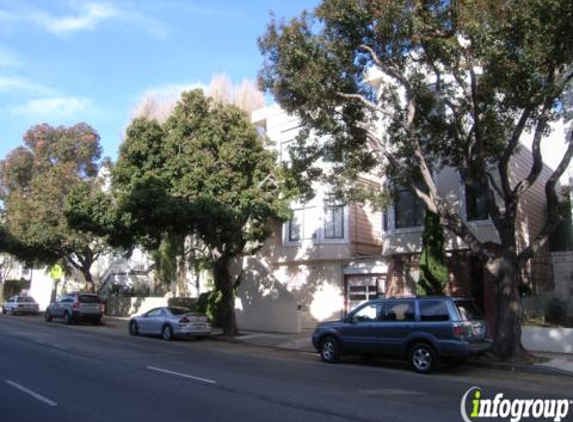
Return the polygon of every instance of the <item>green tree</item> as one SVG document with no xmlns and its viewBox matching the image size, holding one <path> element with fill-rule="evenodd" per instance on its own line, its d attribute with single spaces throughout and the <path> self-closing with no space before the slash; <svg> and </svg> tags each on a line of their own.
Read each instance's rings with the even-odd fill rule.
<svg viewBox="0 0 573 422">
<path fill-rule="evenodd" d="M 127 130 L 125 139 L 120 149 L 120 155 L 112 173 L 112 186 L 118 214 L 135 239 L 145 244 L 157 246 L 163 237 L 195 235 L 206 246 L 213 271 L 215 288 L 221 295 L 223 306 L 222 322 L 225 335 L 238 334 L 234 309 L 234 293 L 240 279 L 231 277 L 230 268 L 232 261 L 257 250 L 271 233 L 269 222 L 272 218 L 288 218 L 288 202 L 281 193 L 275 175 L 275 156 L 269 151 L 244 112 L 235 107 L 217 103 L 196 90 L 184 94 L 172 114 L 164 124 L 143 118 L 135 119 Z"/>
<path fill-rule="evenodd" d="M 306 175 L 325 177 L 337 186 L 353 187 L 361 172 L 377 173 L 409 185 L 424 202 L 429 210 L 437 214 L 443 226 L 461 239 L 475 253 L 482 257 L 497 281 L 497 319 L 494 350 L 500 357 L 508 358 L 520 351 L 522 307 L 519 291 L 519 275 L 526 263 L 545 243 L 558 222 L 556 184 L 571 160 L 573 153 L 573 141 L 569 132 L 567 150 L 557 168 L 545 183 L 547 214 L 545 226 L 524 248 L 517 247 L 517 212 L 524 195 L 539 178 L 543 167 L 541 144 L 550 130 L 550 123 L 564 116 L 563 96 L 573 77 L 573 44 L 568 41 L 573 35 L 573 2 L 557 0 L 391 0 L 324 0 L 311 14 L 306 12 L 288 22 L 277 22 L 274 18 L 258 42 L 266 60 L 260 75 L 261 83 L 284 109 L 299 116 L 308 136 L 312 129 L 318 141 L 300 142 L 295 153 L 302 164 L 299 182 L 308 182 Z M 467 183 L 486 196 L 488 212 L 499 236 L 499 242 L 482 243 L 446 198 L 439 193 L 432 175 L 445 166 L 456 168 Z M 510 160 L 519 151 L 526 153 L 520 146 L 529 134 L 532 165 L 526 178 L 515 181 L 510 178 Z M 334 162 L 331 173 L 307 167 L 324 155 Z"/>
<path fill-rule="evenodd" d="M 422 235 L 422 249 L 420 259 L 420 279 L 417 284 L 418 294 L 423 295 L 443 295 L 445 286 L 448 280 L 448 263 L 444 248 L 444 235 L 443 228 L 439 221 L 439 216 L 431 212 L 426 212 L 424 226 L 424 231 Z"/>
<path fill-rule="evenodd" d="M 52 127 L 46 124 L 34 126 L 24 134 L 24 145 L 10 152 L 4 160 L 0 162 L 0 194 L 5 206 L 5 219 L 4 224 L 7 238 L 6 249 L 26 262 L 39 261 L 46 263 L 54 263 L 61 260 L 81 273 L 85 280 L 87 290 L 94 291 L 94 283 L 91 271 L 91 266 L 106 247 L 102 239 L 71 228 L 64 213 L 67 196 L 74 187 L 84 183 L 95 186 L 98 182 L 97 175 L 100 163 L 101 148 L 99 144 L 99 135 L 87 124 L 81 123 L 71 127 Z"/>
</svg>

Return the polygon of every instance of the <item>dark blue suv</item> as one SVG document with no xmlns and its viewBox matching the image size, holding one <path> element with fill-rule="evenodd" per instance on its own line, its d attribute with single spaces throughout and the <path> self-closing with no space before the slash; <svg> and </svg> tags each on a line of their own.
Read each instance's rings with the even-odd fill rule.
<svg viewBox="0 0 573 422">
<path fill-rule="evenodd" d="M 313 345 L 320 353 L 322 360 L 331 363 L 337 362 L 342 354 L 375 355 L 406 358 L 415 371 L 426 373 L 432 372 L 440 361 L 461 364 L 470 356 L 480 354 L 490 350 L 492 342 L 487 337 L 485 322 L 473 302 L 466 298 L 438 297 L 411 297 L 378 299 L 364 303 L 355 309 L 342 321 L 320 323 L 312 336 Z"/>
</svg>

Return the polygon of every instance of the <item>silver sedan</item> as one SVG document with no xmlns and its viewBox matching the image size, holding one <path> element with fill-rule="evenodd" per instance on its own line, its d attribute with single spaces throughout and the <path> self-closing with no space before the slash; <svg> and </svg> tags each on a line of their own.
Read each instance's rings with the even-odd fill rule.
<svg viewBox="0 0 573 422">
<path fill-rule="evenodd" d="M 207 336 L 211 334 L 211 325 L 207 317 L 191 311 L 190 309 L 175 307 L 159 307 L 151 310 L 140 315 L 132 317 L 129 323 L 129 331 L 131 335 L 157 335 L 168 341 L 176 337 L 184 337 Z"/>
</svg>

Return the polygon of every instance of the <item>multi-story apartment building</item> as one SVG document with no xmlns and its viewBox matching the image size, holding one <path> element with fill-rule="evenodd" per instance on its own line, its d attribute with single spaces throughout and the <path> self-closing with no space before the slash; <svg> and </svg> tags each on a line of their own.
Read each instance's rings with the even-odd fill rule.
<svg viewBox="0 0 573 422">
<path fill-rule="evenodd" d="M 240 264 L 244 272 L 237 300 L 237 315 L 240 328 L 292 332 L 310 328 L 318 321 L 337 318 L 362 301 L 381 295 L 391 296 L 414 294 L 419 274 L 419 255 L 421 250 L 424 214 L 424 204 L 409 189 L 394 189 L 395 203 L 385 211 L 375 212 L 367 206 L 330 202 L 326 186 L 316 186 L 316 197 L 308 203 L 292 203 L 293 219 L 283 224 L 276 224 L 273 235 L 258 254 L 243 260 Z M 473 255 L 459 238 L 448 235 L 446 248 L 449 259 L 450 279 L 447 288 L 448 293 L 472 297 L 484 311 L 491 326 L 495 318 L 494 284 L 483 270 L 483 264 Z M 454 169 L 446 168 L 435 175 L 438 189 L 452 206 L 458 207 L 460 214 L 482 241 L 498 241 L 497 234 L 488 216 L 482 198 L 465 186 L 461 177 Z M 275 105 L 253 113 L 253 120 L 274 143 L 279 160 L 288 160 L 288 148 L 294 141 L 299 129 L 298 118 L 289 115 Z M 519 215 L 519 242 L 524 245 L 540 231 L 545 217 L 544 181 L 550 175 L 547 167 L 539 180 L 523 199 Z M 513 180 L 521 180 L 531 168 L 531 154 L 523 150 L 513 158 L 510 166 Z M 524 277 L 533 283 L 551 279 L 544 267 L 541 271 L 531 264 Z"/>
</svg>

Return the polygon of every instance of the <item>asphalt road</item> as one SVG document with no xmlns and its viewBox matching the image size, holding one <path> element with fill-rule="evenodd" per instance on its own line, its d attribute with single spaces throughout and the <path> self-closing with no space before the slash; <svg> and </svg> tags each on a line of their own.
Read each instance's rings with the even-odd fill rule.
<svg viewBox="0 0 573 422">
<path fill-rule="evenodd" d="M 111 421 L 157 421 L 164 422 L 187 421 L 335 422 L 342 421 L 460 421 L 460 399 L 471 386 L 481 387 L 483 396 L 501 392 L 512 398 L 573 398 L 573 378 L 568 377 L 524 374 L 473 368 L 447 369 L 431 376 L 415 374 L 400 363 L 349 359 L 338 365 L 324 364 L 313 354 L 283 351 L 212 340 L 165 342 L 159 338 L 129 337 L 123 324 L 116 321 L 100 326 L 85 324 L 66 326 L 59 322 L 45 323 L 41 317 L 0 316 L 0 420 L 20 422 Z M 573 404 L 571 411 L 566 420 L 573 420 Z"/>
</svg>

